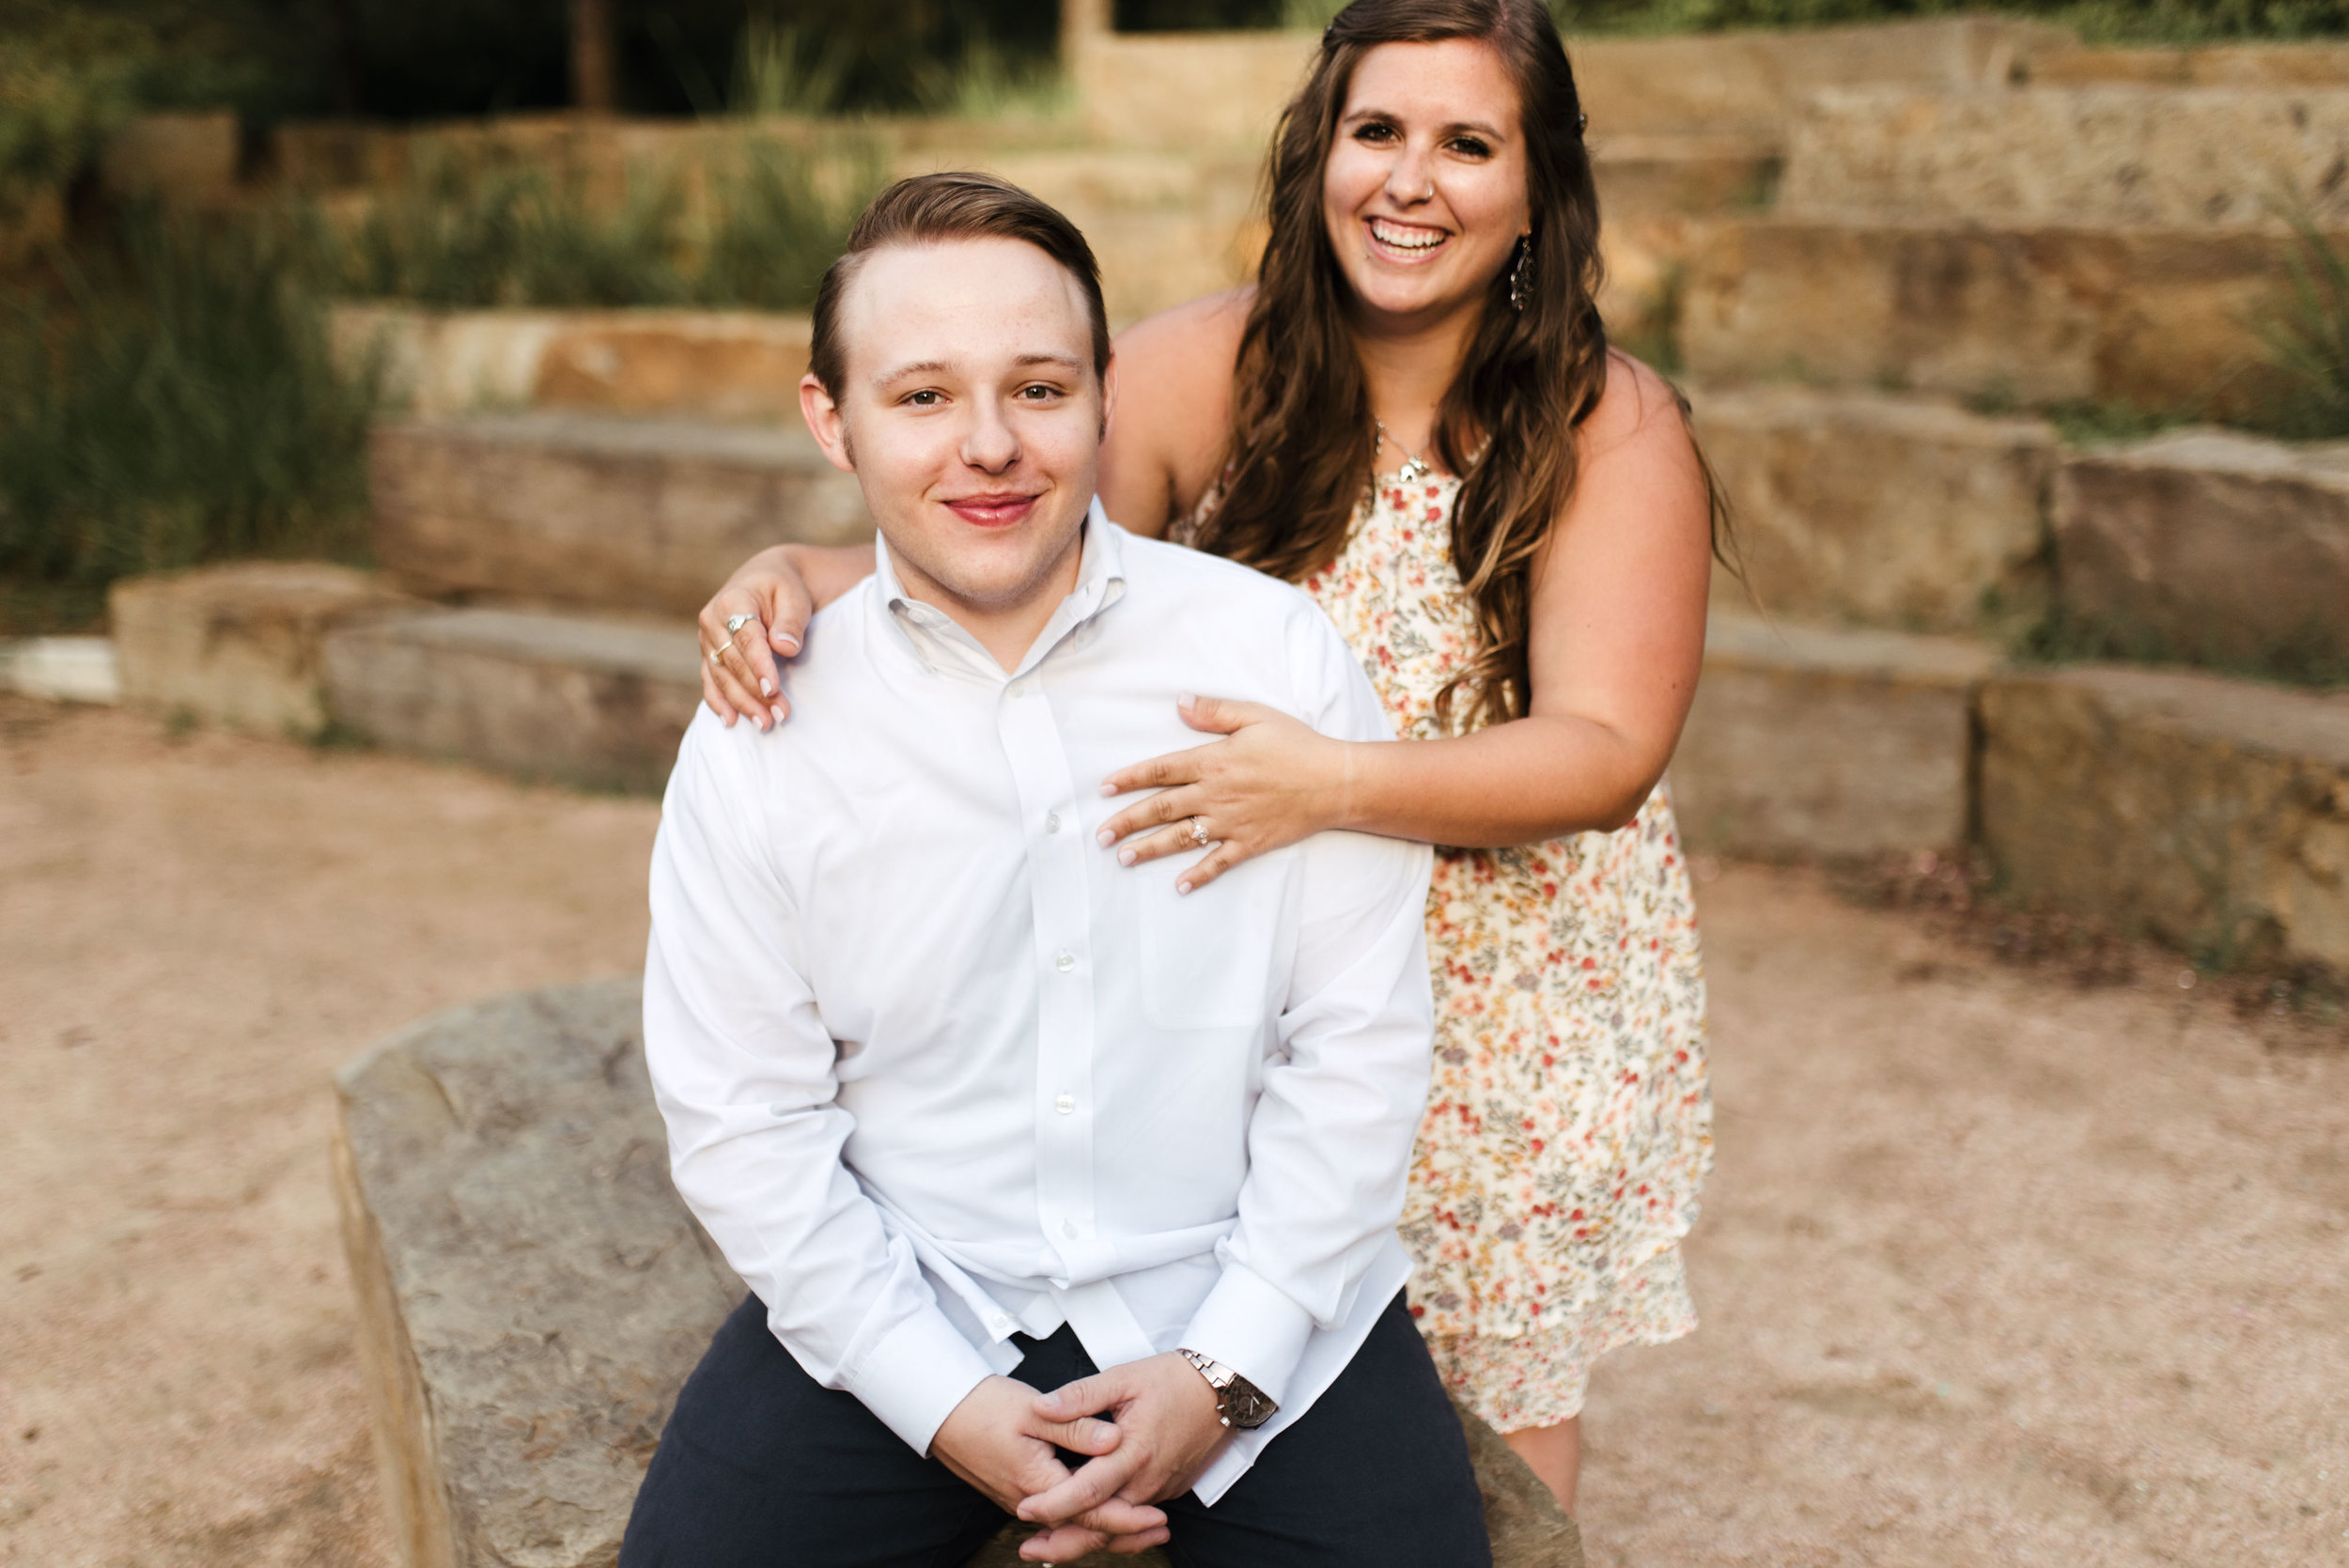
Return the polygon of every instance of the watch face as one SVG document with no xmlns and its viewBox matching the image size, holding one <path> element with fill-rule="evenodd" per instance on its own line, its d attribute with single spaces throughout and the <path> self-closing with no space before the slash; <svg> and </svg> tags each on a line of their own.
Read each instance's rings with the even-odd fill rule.
<svg viewBox="0 0 2349 1568">
<path fill-rule="evenodd" d="M 1223 1393 L 1225 1408 L 1231 1424 L 1237 1429 L 1251 1430 L 1261 1426 L 1276 1412 L 1277 1406 L 1245 1379 L 1236 1377 Z"/>
</svg>

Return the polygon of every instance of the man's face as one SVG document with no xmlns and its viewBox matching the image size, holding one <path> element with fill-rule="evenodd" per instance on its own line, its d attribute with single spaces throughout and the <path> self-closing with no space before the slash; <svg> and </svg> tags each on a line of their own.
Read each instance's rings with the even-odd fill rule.
<svg viewBox="0 0 2349 1568">
<path fill-rule="evenodd" d="M 835 464 L 855 474 L 909 591 L 950 612 L 991 619 L 1058 600 L 1070 589 L 1081 525 L 1095 490 L 1097 452 L 1114 389 L 1093 371 L 1090 316 L 1077 280 L 1044 252 L 1021 241 L 983 239 L 879 249 L 868 255 L 844 292 L 839 318 L 844 368 L 836 398 L 810 375 L 801 384 L 801 404 L 811 428 Z"/>
</svg>

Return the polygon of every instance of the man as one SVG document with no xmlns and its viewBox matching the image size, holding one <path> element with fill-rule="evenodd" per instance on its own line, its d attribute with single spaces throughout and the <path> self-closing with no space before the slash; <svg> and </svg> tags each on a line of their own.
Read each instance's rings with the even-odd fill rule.
<svg viewBox="0 0 2349 1568">
<path fill-rule="evenodd" d="M 1431 1015 L 1422 933 L 1429 852 L 1393 841 L 1330 833 L 1252 862 L 1190 896 L 1178 892 L 1179 858 L 1123 870 L 1092 837 L 1111 809 L 1097 783 L 1115 766 L 1181 744 L 1180 691 L 1231 691 L 1354 739 L 1387 737 L 1374 693 L 1331 626 L 1295 590 L 1234 565 L 1122 534 L 1093 502 L 1097 451 L 1115 396 L 1097 269 L 1082 238 L 1057 211 L 999 180 L 955 174 L 900 182 L 867 210 L 819 293 L 802 411 L 831 460 L 857 474 L 879 533 L 875 577 L 816 618 L 795 673 L 793 722 L 765 734 L 698 714 L 671 781 L 653 870 L 646 1041 L 680 1191 L 753 1290 L 682 1392 L 630 1521 L 623 1568 L 960 1563 L 1013 1513 L 1048 1527 L 1021 1548 L 1035 1562 L 1170 1542 L 1186 1565 L 1474 1565 L 1490 1560 L 1464 1440 L 1399 1296 L 1408 1265 L 1392 1231 L 1426 1084 Z"/>
</svg>

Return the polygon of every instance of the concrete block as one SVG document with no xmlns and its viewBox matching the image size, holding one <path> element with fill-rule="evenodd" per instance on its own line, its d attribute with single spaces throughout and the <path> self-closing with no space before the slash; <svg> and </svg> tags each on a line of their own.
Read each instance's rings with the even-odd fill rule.
<svg viewBox="0 0 2349 1568">
<path fill-rule="evenodd" d="M 372 574 L 346 567 L 316 562 L 243 562 L 118 581 L 110 591 L 109 608 L 125 703 L 149 712 L 189 715 L 200 721 L 268 735 L 315 736 L 328 723 L 321 660 L 327 629 L 349 615 L 385 609 L 399 598 Z"/>
<path fill-rule="evenodd" d="M 122 699 L 116 647 L 108 638 L 90 636 L 52 636 L 0 642 L 0 689 L 48 701 L 112 705 Z"/>
<path fill-rule="evenodd" d="M 2181 672 L 2107 666 L 1999 674 L 1982 693 L 1981 829 L 1983 840 L 2014 893 L 2142 929 L 2220 962 L 2277 959 L 2317 964 L 2349 975 L 2349 694 L 2319 694 Z"/>
<path fill-rule="evenodd" d="M 234 194 L 237 180 L 240 137 L 238 116 L 231 111 L 199 113 L 146 114 L 135 116 L 113 132 L 100 154 L 99 172 L 102 189 L 118 199 L 158 198 L 172 206 L 218 204 Z"/>
<path fill-rule="evenodd" d="M 530 779 L 550 779 L 593 787 L 652 791 L 663 784 L 699 699 L 699 642 L 692 625 L 510 610 L 432 608 L 341 624 L 325 640 L 324 667 L 329 706 L 335 721 L 371 741 L 397 751 L 458 759 Z"/>
<path fill-rule="evenodd" d="M 1810 627 L 1715 611 L 1710 624 L 1703 675 L 1671 772 L 1679 819 L 1692 849 L 1765 857 L 1852 857 L 1958 846 L 1968 839 L 1971 711 L 1975 694 L 1998 661 L 1991 647 L 1962 639 Z"/>
<path fill-rule="evenodd" d="M 1688 373 L 1702 382 L 1791 379 L 1835 386 L 2041 402 L 2092 400 L 2225 413 L 2263 406 L 2276 388 L 2260 367 L 2255 320 L 2277 302 L 2295 241 L 2281 229 L 2093 229 L 1765 217 L 1712 224 L 1688 266 L 1680 334 Z"/>
<path fill-rule="evenodd" d="M 1992 224 L 2179 227 L 2241 226 L 2280 216 L 2296 195 L 2319 225 L 2349 224 L 2349 87 L 2290 91 L 2111 85 L 1932 92 L 1883 88 L 1832 89 L 1814 95 L 1793 118 L 1778 211 L 1784 215 L 1866 214 L 1875 219 L 1968 220 Z"/>
<path fill-rule="evenodd" d="M 551 411 L 406 422 L 379 427 L 371 441 L 370 462 L 377 556 L 397 583 L 427 596 L 467 595 L 691 615 L 744 556 L 776 542 L 850 543 L 872 536 L 855 479 L 828 464 L 802 426 L 760 427 Z"/>
<path fill-rule="evenodd" d="M 1680 213 L 1700 215 L 1758 209 L 1774 199 L 1783 163 L 1781 150 L 1771 140 L 1716 134 L 1627 134 L 1593 139 L 1591 149 L 1594 176 L 1600 198 L 1600 209 L 1609 225 L 1626 216 Z"/>
<path fill-rule="evenodd" d="M 2244 661 L 2284 656 L 2349 660 L 2349 442 L 2293 446 L 2226 430 L 2178 431 L 2137 445 L 2076 454 L 2065 458 L 2055 481 L 2053 515 L 2060 603 L 2070 618 L 2195 659 Z"/>
<path fill-rule="evenodd" d="M 1940 631 L 1973 630 L 1993 601 L 2007 614 L 2026 613 L 2045 603 L 2046 487 L 2057 459 L 2057 434 L 2041 420 L 1982 417 L 1949 404 L 1916 398 L 1768 387 L 1692 395 L 1703 446 L 1731 501 L 1751 594 L 1771 612 L 1805 618 Z M 1734 601 L 1748 590 L 1724 573 L 1717 574 L 1716 598 Z"/>
<path fill-rule="evenodd" d="M 387 1508 L 398 1560 L 411 1568 L 610 1568 L 643 1474 L 686 1377 L 744 1289 L 675 1193 L 641 1046 L 641 983 L 631 978 L 497 998 L 418 1023 L 347 1066 L 337 1077 L 341 1114 L 332 1167 L 342 1234 L 360 1308 L 360 1340 Z M 1498 1435 L 1464 1414 L 1498 1568 L 1582 1568 L 1579 1532 Z M 1013 1568 L 1019 1530 L 1008 1526 L 970 1568 Z M 1167 1568 L 1164 1553 L 1088 1557 L 1070 1568 Z"/>
</svg>

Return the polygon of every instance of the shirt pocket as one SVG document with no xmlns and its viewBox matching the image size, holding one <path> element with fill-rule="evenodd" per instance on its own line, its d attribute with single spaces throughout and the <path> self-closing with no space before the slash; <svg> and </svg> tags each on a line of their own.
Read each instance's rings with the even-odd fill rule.
<svg viewBox="0 0 2349 1568">
<path fill-rule="evenodd" d="M 1143 1011 L 1150 1025 L 1169 1030 L 1251 1029 L 1269 1023 L 1283 1002 L 1274 984 L 1277 970 L 1286 972 L 1288 936 L 1295 920 L 1287 908 L 1293 850 L 1284 850 L 1249 862 L 1189 894 L 1177 894 L 1174 884 L 1193 857 L 1171 857 L 1146 867 L 1138 925 Z"/>
</svg>

